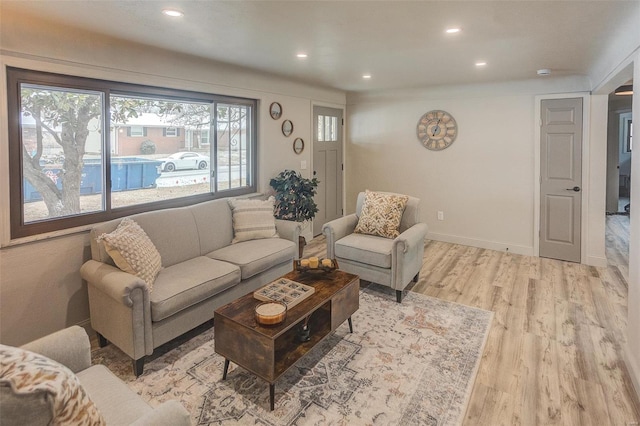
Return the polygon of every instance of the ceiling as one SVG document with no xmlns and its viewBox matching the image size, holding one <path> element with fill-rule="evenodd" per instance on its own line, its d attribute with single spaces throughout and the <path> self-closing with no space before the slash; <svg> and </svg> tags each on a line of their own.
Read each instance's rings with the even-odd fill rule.
<svg viewBox="0 0 640 426">
<path fill-rule="evenodd" d="M 53 21 L 64 27 L 75 27 L 122 39 L 259 70 L 303 82 L 348 91 L 366 91 L 527 79 L 536 77 L 536 69 L 549 68 L 553 76 L 588 75 L 596 59 L 606 47 L 617 26 L 630 16 L 637 16 L 639 1 L 365 1 L 148 1 L 72 1 L 21 1 L 1 0 L 1 8 Z M 170 18 L 160 12 L 169 6 L 185 12 L 183 17 Z M 459 34 L 444 33 L 448 27 L 461 27 Z M 309 55 L 305 60 L 295 57 L 301 51 Z M 486 67 L 475 67 L 477 61 L 487 61 Z M 362 78 L 363 74 L 371 74 L 369 81 Z"/>
</svg>

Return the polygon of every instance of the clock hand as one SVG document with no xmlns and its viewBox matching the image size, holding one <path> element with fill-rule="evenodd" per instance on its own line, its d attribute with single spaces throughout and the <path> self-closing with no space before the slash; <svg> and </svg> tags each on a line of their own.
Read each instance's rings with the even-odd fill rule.
<svg viewBox="0 0 640 426">
<path fill-rule="evenodd" d="M 435 136 L 438 132 L 439 134 L 439 124 L 441 120 L 441 117 L 437 122 L 433 129 L 433 133 L 432 136 Z"/>
</svg>

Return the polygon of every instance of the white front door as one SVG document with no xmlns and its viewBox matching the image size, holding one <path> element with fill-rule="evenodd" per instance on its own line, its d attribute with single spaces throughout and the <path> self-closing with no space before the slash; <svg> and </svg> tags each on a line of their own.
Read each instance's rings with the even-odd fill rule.
<svg viewBox="0 0 640 426">
<path fill-rule="evenodd" d="M 315 106 L 313 110 L 314 121 L 313 135 L 313 176 L 317 178 L 319 182 L 317 194 L 314 199 L 318 207 L 318 211 L 313 221 L 313 236 L 322 234 L 322 226 L 326 223 L 343 215 L 342 197 L 343 183 L 342 143 L 343 111 L 339 109 Z"/>
<path fill-rule="evenodd" d="M 541 101 L 540 208 L 540 243 L 539 256 L 576 262 L 581 262 L 581 239 L 582 135 L 582 97 L 573 99 L 550 99 Z"/>
</svg>

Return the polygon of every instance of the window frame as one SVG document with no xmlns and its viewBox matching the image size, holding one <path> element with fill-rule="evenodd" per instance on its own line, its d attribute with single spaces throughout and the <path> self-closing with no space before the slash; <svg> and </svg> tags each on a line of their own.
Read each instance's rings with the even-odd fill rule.
<svg viewBox="0 0 640 426">
<path fill-rule="evenodd" d="M 9 154 L 9 192 L 10 240 L 29 237 L 98 223 L 144 212 L 191 205 L 210 200 L 248 194 L 257 192 L 257 171 L 258 153 L 257 149 L 258 127 L 258 100 L 254 99 L 128 83 L 46 72 L 6 66 L 7 83 Z M 211 170 L 211 190 L 207 193 L 116 208 L 111 208 L 111 158 L 110 95 L 121 96 L 148 97 L 178 101 L 210 103 L 214 112 L 219 103 L 247 106 L 253 112 L 248 120 L 251 131 L 249 137 L 248 154 L 250 161 L 247 172 L 247 186 L 225 190 L 218 190 L 216 171 Z M 103 110 L 102 123 L 104 131 L 102 153 L 102 176 L 104 180 L 104 210 L 27 223 L 23 223 L 24 211 L 23 164 L 22 160 L 21 97 L 21 84 L 31 84 L 80 90 L 98 91 L 103 93 Z M 210 164 L 217 164 L 217 131 L 210 132 Z M 212 127 L 215 131 L 215 113 L 212 117 Z"/>
</svg>

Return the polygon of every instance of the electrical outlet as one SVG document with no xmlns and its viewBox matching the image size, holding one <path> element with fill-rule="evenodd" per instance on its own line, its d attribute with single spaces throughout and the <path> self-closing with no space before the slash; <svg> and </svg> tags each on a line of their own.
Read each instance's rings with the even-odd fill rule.
<svg viewBox="0 0 640 426">
<path fill-rule="evenodd" d="M 438 220 L 443 221 L 444 219 L 444 215 L 443 211 L 439 211 L 438 210 L 437 215 Z"/>
</svg>

